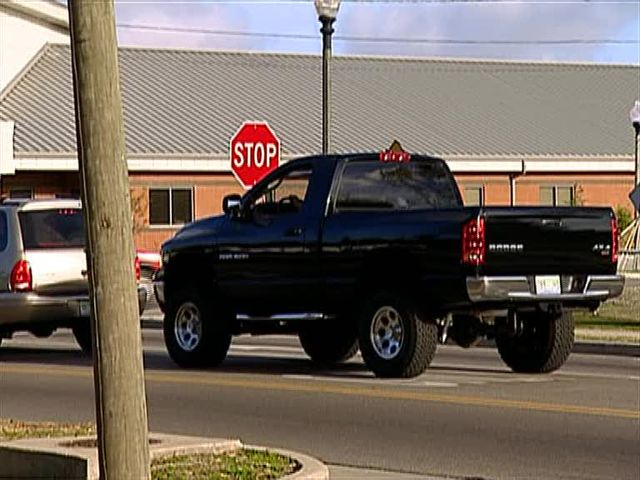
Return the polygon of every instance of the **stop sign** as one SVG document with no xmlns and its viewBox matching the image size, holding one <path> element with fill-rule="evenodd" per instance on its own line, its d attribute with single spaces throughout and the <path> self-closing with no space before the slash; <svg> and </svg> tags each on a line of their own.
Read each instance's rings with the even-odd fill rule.
<svg viewBox="0 0 640 480">
<path fill-rule="evenodd" d="M 250 188 L 266 175 L 278 167 L 280 159 L 280 142 L 274 133 L 266 122 L 245 122 L 232 137 L 230 143 L 230 156 L 232 172 L 245 189 Z"/>
</svg>

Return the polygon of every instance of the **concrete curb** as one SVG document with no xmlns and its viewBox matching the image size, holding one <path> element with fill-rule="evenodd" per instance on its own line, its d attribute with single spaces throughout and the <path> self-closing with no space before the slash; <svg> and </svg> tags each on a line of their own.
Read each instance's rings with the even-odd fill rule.
<svg viewBox="0 0 640 480">
<path fill-rule="evenodd" d="M 96 437 L 75 437 L 37 438 L 0 442 L 0 478 L 68 478 L 94 480 L 99 480 L 99 469 L 97 448 L 89 445 Z M 230 452 L 243 448 L 274 452 L 293 459 L 301 465 L 301 469 L 293 474 L 283 477 L 282 480 L 329 480 L 329 468 L 318 460 L 302 453 L 259 446 L 246 446 L 239 440 L 218 439 L 150 433 L 150 452 L 151 460 L 169 456 L 205 453 L 221 453 Z"/>
<path fill-rule="evenodd" d="M 316 458 L 298 452 L 275 448 L 270 448 L 261 446 L 245 445 L 244 448 L 249 449 L 273 452 L 296 460 L 302 467 L 301 469 L 296 472 L 281 478 L 280 480 L 329 480 L 329 470 L 327 466 Z"/>
<path fill-rule="evenodd" d="M 572 350 L 572 353 L 584 354 L 592 354 L 618 356 L 631 357 L 640 357 L 640 345 L 631 343 L 603 342 L 576 341 Z M 491 340 L 485 340 L 480 342 L 477 346 L 483 348 L 496 348 L 495 341 Z"/>
</svg>

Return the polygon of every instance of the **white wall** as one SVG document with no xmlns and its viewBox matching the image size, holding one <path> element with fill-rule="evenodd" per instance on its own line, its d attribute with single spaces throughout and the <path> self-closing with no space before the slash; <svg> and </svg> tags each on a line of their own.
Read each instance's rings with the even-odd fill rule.
<svg viewBox="0 0 640 480">
<path fill-rule="evenodd" d="M 7 85 L 46 43 L 69 43 L 69 35 L 65 33 L 60 33 L 61 27 L 46 22 L 46 14 L 41 17 L 31 16 L 28 11 L 14 10 L 6 0 L 2 0 L 0 4 L 0 92 Z M 36 8 L 40 2 L 45 8 L 54 9 L 54 13 L 57 18 L 63 18 L 65 9 L 43 2 L 32 1 L 29 8 Z"/>
</svg>

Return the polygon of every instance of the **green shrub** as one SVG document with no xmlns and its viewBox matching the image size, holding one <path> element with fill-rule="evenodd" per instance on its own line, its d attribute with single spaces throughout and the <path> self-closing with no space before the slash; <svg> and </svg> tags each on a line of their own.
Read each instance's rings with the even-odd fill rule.
<svg viewBox="0 0 640 480">
<path fill-rule="evenodd" d="M 615 215 L 617 219 L 619 231 L 623 231 L 632 221 L 632 215 L 629 209 L 619 204 L 615 209 Z"/>
</svg>

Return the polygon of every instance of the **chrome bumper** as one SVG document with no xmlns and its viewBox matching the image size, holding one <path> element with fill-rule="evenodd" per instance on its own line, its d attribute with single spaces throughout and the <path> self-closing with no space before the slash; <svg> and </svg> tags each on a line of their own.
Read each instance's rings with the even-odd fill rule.
<svg viewBox="0 0 640 480">
<path fill-rule="evenodd" d="M 483 302 L 506 301 L 514 302 L 539 301 L 564 301 L 603 300 L 621 295 L 624 287 L 624 277 L 619 275 L 592 275 L 587 277 L 584 287 L 580 292 L 570 292 L 552 295 L 537 294 L 528 276 L 499 276 L 467 277 L 466 282 L 468 296 L 472 302 Z"/>
</svg>

